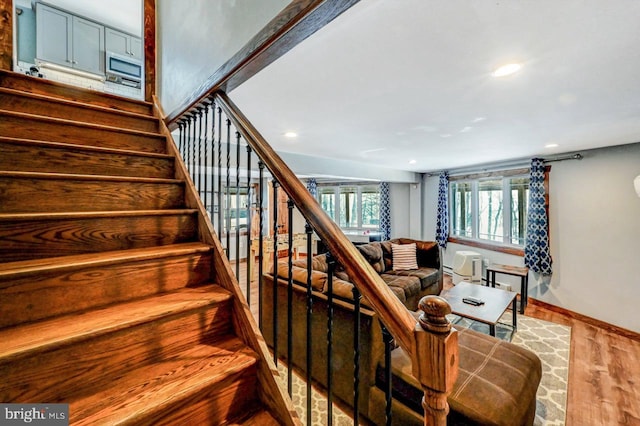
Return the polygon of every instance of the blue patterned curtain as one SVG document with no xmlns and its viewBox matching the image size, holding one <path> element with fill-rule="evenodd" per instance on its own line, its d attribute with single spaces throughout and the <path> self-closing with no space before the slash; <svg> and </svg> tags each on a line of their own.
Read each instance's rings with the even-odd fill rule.
<svg viewBox="0 0 640 426">
<path fill-rule="evenodd" d="M 381 236 L 381 240 L 384 241 L 391 239 L 391 214 L 390 197 L 389 182 L 381 182 L 379 190 L 380 190 L 380 202 L 379 219 Z"/>
<path fill-rule="evenodd" d="M 308 181 L 306 186 L 311 195 L 315 198 L 317 198 L 317 182 L 315 178 L 310 178 L 306 180 Z"/>
<path fill-rule="evenodd" d="M 440 173 L 439 180 L 438 200 L 437 211 L 436 234 L 435 239 L 439 246 L 445 248 L 446 246 L 449 235 L 449 226 L 448 221 L 449 217 L 448 208 L 448 196 L 449 176 L 447 171 Z"/>
<path fill-rule="evenodd" d="M 524 263 L 528 267 L 533 271 L 545 275 L 552 275 L 552 260 L 550 255 L 548 229 L 548 221 L 547 212 L 545 206 L 545 190 L 544 186 L 545 168 L 543 159 L 534 158 L 531 164 L 529 190 L 529 201 L 527 217 L 527 228 Z"/>
</svg>

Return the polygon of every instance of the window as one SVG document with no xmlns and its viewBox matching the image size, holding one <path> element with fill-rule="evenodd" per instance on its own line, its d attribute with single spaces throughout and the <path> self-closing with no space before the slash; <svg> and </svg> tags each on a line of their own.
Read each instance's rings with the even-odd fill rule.
<svg viewBox="0 0 640 426">
<path fill-rule="evenodd" d="M 379 219 L 380 195 L 378 185 L 318 185 L 318 199 L 321 206 L 326 213 L 342 228 L 348 230 L 372 230 L 377 231 L 379 228 Z"/>
<path fill-rule="evenodd" d="M 454 237 L 460 237 L 504 244 L 521 246 L 525 244 L 526 222 L 529 188 L 529 177 L 520 175 L 514 176 L 500 176 L 493 174 L 488 177 L 466 177 L 460 180 L 452 179 L 450 186 L 450 234 Z"/>
<path fill-rule="evenodd" d="M 247 187 L 229 187 L 227 192 L 225 190 L 225 199 L 227 193 L 229 194 L 228 198 L 229 206 L 225 211 L 225 231 L 228 223 L 229 232 L 235 232 L 237 227 L 241 230 L 246 230 L 247 226 L 247 209 L 249 201 L 249 191 Z M 226 203 L 226 199 L 222 201 Z"/>
</svg>

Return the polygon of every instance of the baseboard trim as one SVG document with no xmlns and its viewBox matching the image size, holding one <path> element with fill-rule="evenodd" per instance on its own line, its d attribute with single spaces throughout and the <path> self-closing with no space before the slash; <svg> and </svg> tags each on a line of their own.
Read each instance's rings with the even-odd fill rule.
<svg viewBox="0 0 640 426">
<path fill-rule="evenodd" d="M 623 336 L 633 340 L 640 341 L 640 333 L 602 321 L 567 309 L 532 298 L 528 298 L 528 303 L 569 317 L 603 329 L 609 332 Z"/>
</svg>

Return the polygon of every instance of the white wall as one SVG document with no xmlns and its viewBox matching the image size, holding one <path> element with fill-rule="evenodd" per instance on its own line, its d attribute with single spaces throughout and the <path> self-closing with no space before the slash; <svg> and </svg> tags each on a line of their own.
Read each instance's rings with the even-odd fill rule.
<svg viewBox="0 0 640 426">
<path fill-rule="evenodd" d="M 552 167 L 550 175 L 550 234 L 554 273 L 549 283 L 531 275 L 529 288 L 530 297 L 640 333 L 640 317 L 637 305 L 640 300 L 640 199 L 634 192 L 632 179 L 640 173 L 640 143 L 583 152 L 584 159 L 550 163 Z M 425 180 L 425 239 L 432 238 L 435 233 L 435 216 L 438 177 L 434 176 Z M 495 263 L 522 265 L 522 258 L 450 243 L 444 255 L 444 264 L 450 267 L 453 254 L 460 249 L 479 251 Z"/>
<path fill-rule="evenodd" d="M 222 65 L 238 51 L 274 17 L 288 4 L 290 0 L 215 0 L 192 0 L 188 1 L 156 0 L 157 17 L 158 83 L 158 93 L 165 112 L 169 114 L 202 84 Z"/>
<path fill-rule="evenodd" d="M 421 226 L 422 228 L 421 213 L 422 204 L 421 197 L 421 184 L 409 183 L 391 183 L 390 188 L 391 214 L 391 238 L 398 238 L 403 237 L 408 238 L 421 239 Z"/>
</svg>

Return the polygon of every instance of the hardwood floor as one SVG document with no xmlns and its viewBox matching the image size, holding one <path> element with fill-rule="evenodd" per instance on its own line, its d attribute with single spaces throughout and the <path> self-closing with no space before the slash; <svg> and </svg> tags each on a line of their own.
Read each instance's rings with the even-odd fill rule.
<svg viewBox="0 0 640 426">
<path fill-rule="evenodd" d="M 600 426 L 627 425 L 640 426 L 640 341 L 632 339 L 557 312 L 529 303 L 525 311 L 526 316 L 532 317 L 572 327 L 566 426 Z M 251 311 L 258 318 L 257 304 L 258 296 L 257 282 L 253 280 L 251 292 Z M 240 273 L 241 288 L 246 292 L 246 263 L 241 262 Z M 445 274 L 445 289 L 452 287 L 451 277 Z"/>
</svg>

